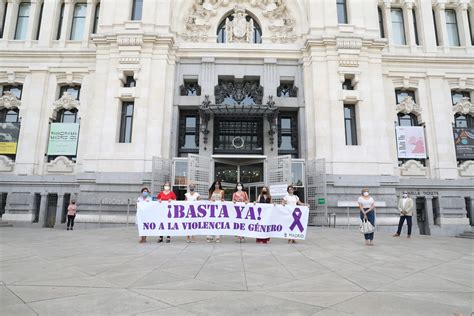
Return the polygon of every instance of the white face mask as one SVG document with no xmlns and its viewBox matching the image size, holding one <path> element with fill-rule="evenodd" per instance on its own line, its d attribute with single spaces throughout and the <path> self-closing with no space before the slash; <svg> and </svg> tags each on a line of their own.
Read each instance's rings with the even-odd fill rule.
<svg viewBox="0 0 474 316">
<path fill-rule="evenodd" d="M 402 198 L 407 198 L 409 196 L 406 194 L 401 195 L 404 197 Z"/>
<path fill-rule="evenodd" d="M 363 195 L 365 196 L 369 196 L 369 192 L 364 192 Z"/>
<path fill-rule="evenodd" d="M 240 191 L 242 190 L 242 186 L 237 186 L 237 190 Z"/>
<path fill-rule="evenodd" d="M 165 184 L 164 189 L 165 191 L 169 191 L 170 190 L 170 186 L 166 185 Z"/>
</svg>

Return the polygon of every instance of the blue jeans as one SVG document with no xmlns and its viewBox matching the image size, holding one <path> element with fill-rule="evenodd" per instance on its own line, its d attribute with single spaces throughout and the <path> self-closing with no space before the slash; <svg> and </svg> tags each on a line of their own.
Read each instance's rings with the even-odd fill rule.
<svg viewBox="0 0 474 316">
<path fill-rule="evenodd" d="M 375 210 L 373 210 L 368 213 L 367 214 L 367 218 L 370 223 L 375 227 Z M 374 236 L 374 232 L 368 234 L 364 234 L 365 240 L 373 240 Z M 361 212 L 360 213 L 360 217 L 362 221 L 364 217 L 364 214 Z M 364 211 L 367 211 L 368 209 L 369 208 L 365 208 Z"/>
</svg>

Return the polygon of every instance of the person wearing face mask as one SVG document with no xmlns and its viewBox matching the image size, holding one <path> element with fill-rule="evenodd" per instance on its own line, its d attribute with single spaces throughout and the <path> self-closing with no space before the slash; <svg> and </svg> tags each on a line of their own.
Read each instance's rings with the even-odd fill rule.
<svg viewBox="0 0 474 316">
<path fill-rule="evenodd" d="M 402 194 L 402 198 L 399 200 L 398 207 L 400 213 L 400 217 L 399 222 L 397 233 L 392 236 L 395 237 L 399 237 L 401 233 L 404 222 L 406 219 L 408 228 L 407 238 L 411 238 L 412 222 L 412 218 L 414 207 L 414 201 L 408 196 L 408 192 L 404 191 Z"/>
<path fill-rule="evenodd" d="M 375 203 L 373 198 L 371 197 L 368 189 L 364 188 L 361 192 L 362 195 L 358 199 L 358 203 L 360 211 L 360 216 L 361 220 L 368 220 L 375 228 Z M 365 240 L 366 245 L 373 246 L 374 231 L 373 233 L 364 234 Z"/>
<path fill-rule="evenodd" d="M 160 192 L 157 196 L 157 198 L 159 202 L 166 201 L 173 201 L 178 199 L 173 191 L 171 191 L 171 187 L 169 182 L 165 182 L 164 184 L 163 191 Z M 160 236 L 158 240 L 158 244 L 159 243 L 163 242 L 163 236 Z M 166 241 L 166 243 L 170 243 L 171 239 L 170 236 L 167 236 Z"/>
<path fill-rule="evenodd" d="M 287 205 L 291 207 L 296 207 L 297 205 L 304 206 L 309 206 L 306 204 L 301 202 L 299 198 L 295 193 L 294 195 L 295 189 L 293 185 L 289 185 L 287 188 L 287 195 L 284 196 L 282 203 L 283 205 Z M 288 243 L 291 244 L 295 244 L 297 240 L 293 239 L 288 239 Z"/>
<path fill-rule="evenodd" d="M 190 184 L 188 188 L 188 192 L 185 195 L 185 201 L 196 201 L 200 200 L 200 195 L 199 193 L 195 191 L 195 186 L 194 184 Z M 186 242 L 189 243 L 194 243 L 195 241 L 194 236 L 186 236 Z"/>
<path fill-rule="evenodd" d="M 239 202 L 247 203 L 249 202 L 249 198 L 247 194 L 248 193 L 244 191 L 244 187 L 242 183 L 238 182 L 236 185 L 232 198 L 232 200 L 234 203 Z M 241 236 L 236 236 L 238 239 L 239 243 L 245 242 L 245 237 Z"/>
<path fill-rule="evenodd" d="M 259 195 L 258 195 L 256 203 L 272 203 L 272 199 L 269 188 L 267 186 L 263 186 L 261 190 Z M 256 241 L 256 243 L 262 243 L 266 244 L 270 242 L 270 238 L 257 238 Z"/>
<path fill-rule="evenodd" d="M 141 194 L 137 199 L 137 204 L 141 202 L 151 202 L 152 200 L 149 190 L 147 187 L 145 187 L 141 189 Z M 147 237 L 145 236 L 140 236 L 139 244 L 140 243 L 145 243 Z"/>
<path fill-rule="evenodd" d="M 214 181 L 209 190 L 209 195 L 208 197 L 209 201 L 217 202 L 218 201 L 224 201 L 224 190 L 222 190 L 221 182 L 217 180 L 218 181 Z M 214 239 L 216 243 L 220 243 L 220 237 L 222 236 L 218 235 L 214 236 L 208 235 L 207 238 L 207 242 L 209 243 Z"/>
</svg>

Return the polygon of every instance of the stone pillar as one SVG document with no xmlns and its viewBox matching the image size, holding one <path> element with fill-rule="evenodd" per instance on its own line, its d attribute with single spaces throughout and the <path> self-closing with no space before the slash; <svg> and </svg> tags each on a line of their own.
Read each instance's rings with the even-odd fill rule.
<svg viewBox="0 0 474 316">
<path fill-rule="evenodd" d="M 15 30 L 16 28 L 16 18 L 18 14 L 18 12 L 20 0 L 7 0 L 8 3 L 7 10 L 4 23 L 4 27 L 2 41 L 9 41 L 7 40 L 13 39 Z"/>
<path fill-rule="evenodd" d="M 214 87 L 217 83 L 217 79 L 215 73 L 215 59 L 212 57 L 202 57 L 201 72 L 199 78 L 198 83 L 201 87 L 201 95 L 203 99 L 205 95 L 209 95 L 212 103 L 216 102 L 215 101 L 214 97 Z M 182 80 L 182 77 L 177 79 Z"/>
<path fill-rule="evenodd" d="M 58 198 L 56 214 L 55 219 L 55 226 L 61 224 L 62 215 L 64 202 L 64 194 L 58 194 Z"/>
<path fill-rule="evenodd" d="M 405 2 L 403 6 L 403 14 L 405 18 L 404 21 L 405 32 L 407 36 L 407 39 L 406 44 L 410 46 L 411 47 L 411 51 L 415 51 L 417 46 L 415 32 L 417 31 L 416 29 L 415 31 L 413 13 L 414 15 L 413 7 L 413 3 L 411 2 Z"/>
<path fill-rule="evenodd" d="M 30 6 L 30 13 L 28 21 L 27 32 L 25 42 L 25 46 L 27 47 L 31 47 L 31 41 L 36 38 L 35 37 L 35 31 L 37 30 L 36 26 L 38 21 L 39 16 L 39 12 L 41 7 L 42 6 L 37 3 L 37 1 L 32 0 Z"/>
<path fill-rule="evenodd" d="M 42 19 L 45 23 L 42 23 L 40 34 L 39 33 L 38 45 L 43 47 L 47 47 L 51 46 L 51 41 L 56 39 L 59 16 L 60 16 L 60 5 L 55 1 L 47 1 L 43 3 Z"/>
<path fill-rule="evenodd" d="M 426 208 L 426 215 L 428 222 L 429 227 L 433 226 L 435 225 L 434 221 L 433 208 L 433 197 L 429 196 L 427 196 L 426 199 L 425 210 Z"/>
<path fill-rule="evenodd" d="M 88 0 L 87 3 L 86 15 L 84 28 L 84 32 L 82 42 L 82 47 L 88 47 L 89 42 L 92 31 L 94 20 L 94 14 L 95 2 L 91 0 Z"/>
<path fill-rule="evenodd" d="M 445 4 L 443 3 L 439 3 L 434 6 L 435 13 L 435 19 L 436 17 L 438 35 L 439 45 L 444 47 L 445 51 L 446 49 L 449 45 L 449 44 L 446 25 Z"/>
<path fill-rule="evenodd" d="M 468 47 L 472 46 L 471 38 L 469 21 L 468 16 L 468 1 L 465 1 L 460 3 L 456 9 L 457 16 L 458 18 L 458 26 L 460 41 L 460 45 Z"/>
<path fill-rule="evenodd" d="M 45 227 L 46 222 L 47 204 L 47 200 L 48 194 L 46 193 L 41 193 L 40 211 L 39 214 L 38 223 L 41 227 Z"/>
<path fill-rule="evenodd" d="M 69 40 L 68 36 L 70 28 L 70 23 L 72 16 L 74 8 L 74 3 L 70 0 L 65 0 L 64 4 L 63 21 L 62 19 L 61 32 L 59 41 L 60 43 L 60 47 L 65 47 L 66 41 Z"/>
<path fill-rule="evenodd" d="M 385 0 L 383 4 L 383 8 L 382 12 L 383 16 L 383 20 L 385 21 L 386 31 L 386 38 L 387 36 L 389 46 L 392 46 L 394 42 L 393 39 L 393 33 L 391 17 L 391 5 L 389 0 Z"/>
<path fill-rule="evenodd" d="M 266 103 L 269 95 L 276 97 L 276 90 L 279 85 L 279 81 L 276 64 L 278 63 L 276 58 L 264 58 L 263 78 L 263 82 L 259 83 L 264 87 L 264 94 L 263 103 Z"/>
</svg>

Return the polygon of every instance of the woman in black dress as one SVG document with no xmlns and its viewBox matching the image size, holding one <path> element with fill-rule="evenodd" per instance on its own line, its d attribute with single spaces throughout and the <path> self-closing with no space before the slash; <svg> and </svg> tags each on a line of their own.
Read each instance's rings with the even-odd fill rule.
<svg viewBox="0 0 474 316">
<path fill-rule="evenodd" d="M 257 203 L 272 203 L 272 199 L 269 188 L 267 186 L 263 186 L 265 187 L 262 187 L 261 191 L 257 198 Z M 265 244 L 270 242 L 270 238 L 257 238 L 256 241 L 256 243 L 263 243 Z"/>
</svg>

